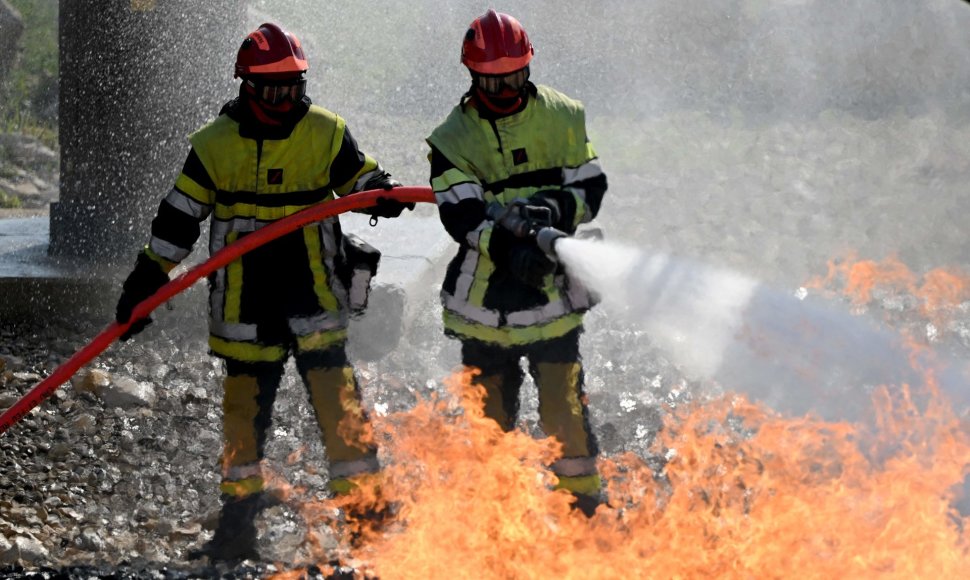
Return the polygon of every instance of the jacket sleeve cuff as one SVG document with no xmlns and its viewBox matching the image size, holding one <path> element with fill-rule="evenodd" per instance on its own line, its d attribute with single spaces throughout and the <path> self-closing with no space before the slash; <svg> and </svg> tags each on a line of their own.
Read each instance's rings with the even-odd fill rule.
<svg viewBox="0 0 970 580">
<path fill-rule="evenodd" d="M 173 262 L 161 257 L 148 246 L 146 245 L 143 251 L 143 253 L 147 258 L 156 263 L 162 271 L 167 274 L 177 266 L 177 263 Z"/>
</svg>

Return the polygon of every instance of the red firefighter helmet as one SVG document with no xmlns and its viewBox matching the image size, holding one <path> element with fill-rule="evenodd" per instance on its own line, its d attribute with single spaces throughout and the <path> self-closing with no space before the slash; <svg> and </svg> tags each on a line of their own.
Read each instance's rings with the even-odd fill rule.
<svg viewBox="0 0 970 580">
<path fill-rule="evenodd" d="M 234 77 L 244 77 L 256 75 L 279 79 L 293 78 L 308 70 L 308 65 L 300 42 L 294 35 L 271 23 L 262 24 L 244 40 L 237 54 Z"/>
<path fill-rule="evenodd" d="M 485 14 L 475 19 L 471 24 L 463 40 L 461 62 L 473 72 L 485 75 L 505 75 L 524 68 L 529 64 L 534 53 L 534 49 L 525 30 L 517 20 L 512 16 L 489 9 Z"/>
</svg>

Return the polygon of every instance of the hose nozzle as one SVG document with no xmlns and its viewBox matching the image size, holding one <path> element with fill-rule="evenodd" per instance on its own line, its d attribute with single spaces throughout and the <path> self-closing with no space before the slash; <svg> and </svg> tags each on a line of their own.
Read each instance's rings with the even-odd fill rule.
<svg viewBox="0 0 970 580">
<path fill-rule="evenodd" d="M 538 246 L 546 255 L 551 261 L 558 261 L 555 248 L 556 243 L 562 238 L 567 237 L 567 234 L 553 227 L 544 227 L 539 229 L 536 235 L 536 241 Z"/>
</svg>

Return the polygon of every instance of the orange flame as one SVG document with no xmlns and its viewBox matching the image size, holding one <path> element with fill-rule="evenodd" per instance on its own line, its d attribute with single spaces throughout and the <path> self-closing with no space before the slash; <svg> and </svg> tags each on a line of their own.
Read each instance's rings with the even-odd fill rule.
<svg viewBox="0 0 970 580">
<path fill-rule="evenodd" d="M 917 278 L 906 266 L 895 257 L 888 258 L 881 263 L 870 260 L 857 260 L 855 254 L 851 254 L 844 259 L 829 261 L 827 276 L 809 282 L 808 287 L 818 289 L 833 287 L 841 280 L 845 285 L 844 292 L 857 304 L 866 304 L 871 301 L 873 290 L 878 286 L 882 285 L 905 289 L 911 293 L 915 291 Z"/>
<path fill-rule="evenodd" d="M 906 293 L 915 296 L 921 304 L 921 314 L 938 325 L 946 321 L 949 310 L 970 299 L 970 276 L 954 268 L 949 269 L 937 268 L 919 277 L 896 257 L 890 257 L 880 262 L 869 260 L 858 260 L 851 254 L 844 259 L 829 262 L 826 276 L 812 280 L 807 286 L 811 288 L 820 289 L 835 287 L 840 283 L 844 285 L 843 292 L 858 306 L 869 304 L 875 291 L 880 290 L 887 292 Z"/>
<path fill-rule="evenodd" d="M 924 302 L 930 311 L 958 305 L 970 298 L 970 276 L 957 272 L 940 269 L 935 269 L 924 275 L 924 281 L 916 293 Z"/>
<path fill-rule="evenodd" d="M 955 489 L 962 483 L 970 456 L 970 435 L 942 401 L 931 397 L 921 408 L 907 390 L 900 397 L 882 389 L 876 398 L 879 420 L 874 427 L 782 417 L 740 398 L 729 398 L 672 411 L 651 453 L 667 460 L 658 473 L 633 453 L 603 460 L 601 470 L 607 483 L 611 506 L 588 519 L 570 510 L 567 494 L 550 490 L 555 478 L 545 467 L 556 458 L 560 447 L 553 439 L 534 439 L 522 431 L 504 433 L 481 413 L 483 393 L 462 374 L 449 381 L 450 397 L 421 401 L 411 411 L 390 416 L 374 426 L 388 464 L 379 487 L 364 483 L 357 498 L 378 496 L 399 506 L 395 523 L 381 533 L 368 533 L 350 561 L 361 573 L 386 578 L 626 578 L 635 577 L 728 578 L 795 577 L 959 577 L 970 564 L 969 521 L 954 510 Z M 334 501 L 316 507 L 333 510 Z M 932 380 L 921 390 L 934 391 Z"/>
<path fill-rule="evenodd" d="M 337 433 L 347 444 L 365 450 L 374 440 L 373 428 L 367 420 L 360 402 L 353 390 L 345 389 L 340 392 L 340 403 L 344 411 L 344 415 L 338 424 Z"/>
</svg>

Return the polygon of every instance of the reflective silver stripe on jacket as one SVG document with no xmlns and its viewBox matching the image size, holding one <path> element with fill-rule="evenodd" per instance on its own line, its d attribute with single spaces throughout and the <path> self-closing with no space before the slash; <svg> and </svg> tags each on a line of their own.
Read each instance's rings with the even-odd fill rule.
<svg viewBox="0 0 970 580">
<path fill-rule="evenodd" d="M 201 221 L 208 217 L 212 210 L 211 206 L 200 203 L 177 189 L 173 188 L 163 200 L 178 210 L 193 217 L 199 221 Z"/>
<path fill-rule="evenodd" d="M 309 317 L 296 317 L 288 319 L 288 324 L 291 331 L 297 336 L 308 336 L 315 333 L 324 331 L 340 329 L 347 326 L 348 318 L 348 313 L 342 310 L 338 312 L 328 313 L 322 313 Z"/>
<path fill-rule="evenodd" d="M 295 336 L 308 336 L 315 333 L 341 329 L 346 327 L 348 322 L 348 316 L 345 311 L 326 313 L 310 317 L 288 318 L 288 326 Z M 215 312 L 210 322 L 210 333 L 221 338 L 234 341 L 247 341 L 251 342 L 257 340 L 258 334 L 257 324 L 228 322 L 216 317 Z"/>
<path fill-rule="evenodd" d="M 506 313 L 505 319 L 508 326 L 523 327 L 542 324 L 567 315 L 573 312 L 590 308 L 592 304 L 589 293 L 578 281 L 561 275 L 555 277 L 555 284 L 560 290 L 560 295 L 567 298 L 553 301 L 545 305 L 531 309 Z M 467 320 L 491 327 L 499 327 L 501 320 L 498 311 L 479 306 L 472 305 L 467 298 L 475 277 L 467 272 L 469 268 L 473 269 L 478 259 L 478 252 L 469 251 L 462 265 L 461 272 L 457 280 L 455 294 L 442 293 L 445 309 L 460 315 Z"/>
<path fill-rule="evenodd" d="M 454 185 L 443 191 L 435 192 L 436 202 L 439 206 L 449 203 L 455 204 L 465 199 L 484 199 L 484 191 L 481 185 L 473 182 L 465 182 Z"/>
<path fill-rule="evenodd" d="M 163 201 L 178 211 L 188 215 L 199 221 L 205 220 L 212 211 L 212 207 L 200 203 L 173 187 Z M 149 242 L 149 248 L 159 256 L 173 262 L 180 262 L 191 253 L 193 247 L 182 247 L 162 239 L 152 236 Z"/>
<path fill-rule="evenodd" d="M 459 298 L 467 301 L 471 288 L 475 281 L 475 274 L 480 258 L 480 253 L 473 249 L 469 249 L 466 254 L 460 268 L 460 272 L 457 278 L 454 295 Z"/>
<path fill-rule="evenodd" d="M 236 341 L 255 341 L 257 337 L 257 326 L 253 324 L 225 322 L 222 318 L 221 305 L 221 301 L 219 301 L 220 311 L 217 316 L 214 309 L 212 318 L 210 320 L 210 334 L 229 340 Z M 213 295 L 217 294 L 214 291 Z"/>
<path fill-rule="evenodd" d="M 213 243 L 218 242 L 224 245 L 225 239 L 229 234 L 234 232 L 241 233 L 250 233 L 272 224 L 276 221 L 262 221 L 252 217 L 236 217 L 228 220 L 214 219 L 211 226 L 210 238 Z M 318 222 L 324 234 L 333 235 L 336 218 L 330 217 Z M 210 242 L 210 250 L 212 245 Z"/>
<path fill-rule="evenodd" d="M 593 159 L 576 168 L 563 168 L 563 182 L 564 186 L 569 186 L 576 183 L 599 176 L 603 174 L 601 167 L 596 159 Z"/>
<path fill-rule="evenodd" d="M 444 309 L 454 312 L 471 321 L 491 327 L 499 327 L 500 318 L 497 311 L 480 307 L 473 306 L 464 299 L 459 298 L 453 295 L 444 294 Z"/>
<path fill-rule="evenodd" d="M 582 206 L 577 209 L 578 223 L 587 223 L 591 221 L 593 217 L 587 206 L 586 195 L 585 189 L 581 187 L 576 187 L 572 185 L 602 175 L 603 172 L 597 160 L 594 159 L 576 168 L 564 168 L 563 172 L 564 182 L 563 188 L 573 194 L 576 198 L 582 202 Z"/>
<path fill-rule="evenodd" d="M 331 479 L 340 479 L 368 473 L 377 473 L 380 469 L 380 465 L 376 456 L 371 455 L 360 459 L 349 461 L 339 461 L 331 462 L 329 468 L 329 475 Z"/>
<path fill-rule="evenodd" d="M 149 247 L 154 253 L 163 258 L 172 262 L 180 262 L 186 258 L 191 252 L 191 248 L 183 248 L 162 239 L 152 236 L 149 242 Z"/>
<path fill-rule="evenodd" d="M 226 270 L 223 268 L 218 270 L 213 274 L 209 297 L 210 303 L 210 328 L 217 321 L 224 319 L 224 302 L 226 282 Z"/>
<path fill-rule="evenodd" d="M 571 310 L 564 300 L 560 299 L 549 303 L 543 306 L 528 310 L 512 312 L 507 314 L 506 319 L 509 326 L 528 326 L 535 325 L 561 317 L 569 313 Z"/>
<path fill-rule="evenodd" d="M 217 239 L 224 245 L 226 236 L 233 232 L 244 233 L 249 233 L 257 230 L 260 226 L 260 222 L 253 217 L 237 217 L 227 220 L 213 219 L 211 226 L 211 238 Z"/>
<path fill-rule="evenodd" d="M 552 464 L 551 469 L 556 475 L 568 477 L 576 477 L 597 474 L 596 457 L 571 457 L 569 458 L 561 458 Z"/>
<path fill-rule="evenodd" d="M 510 326 L 524 327 L 544 323 L 569 314 L 574 311 L 564 300 L 558 300 L 541 307 L 523 311 L 510 312 L 506 314 L 506 324 Z M 501 321 L 498 311 L 470 304 L 466 299 L 462 299 L 455 295 L 444 294 L 444 307 L 448 310 L 458 314 L 471 321 L 484 325 L 497 328 Z"/>
<path fill-rule="evenodd" d="M 475 251 L 477 262 L 478 251 L 481 246 L 480 239 L 483 232 L 492 225 L 490 221 L 484 219 L 477 227 L 469 232 L 466 236 L 466 241 Z"/>
</svg>

